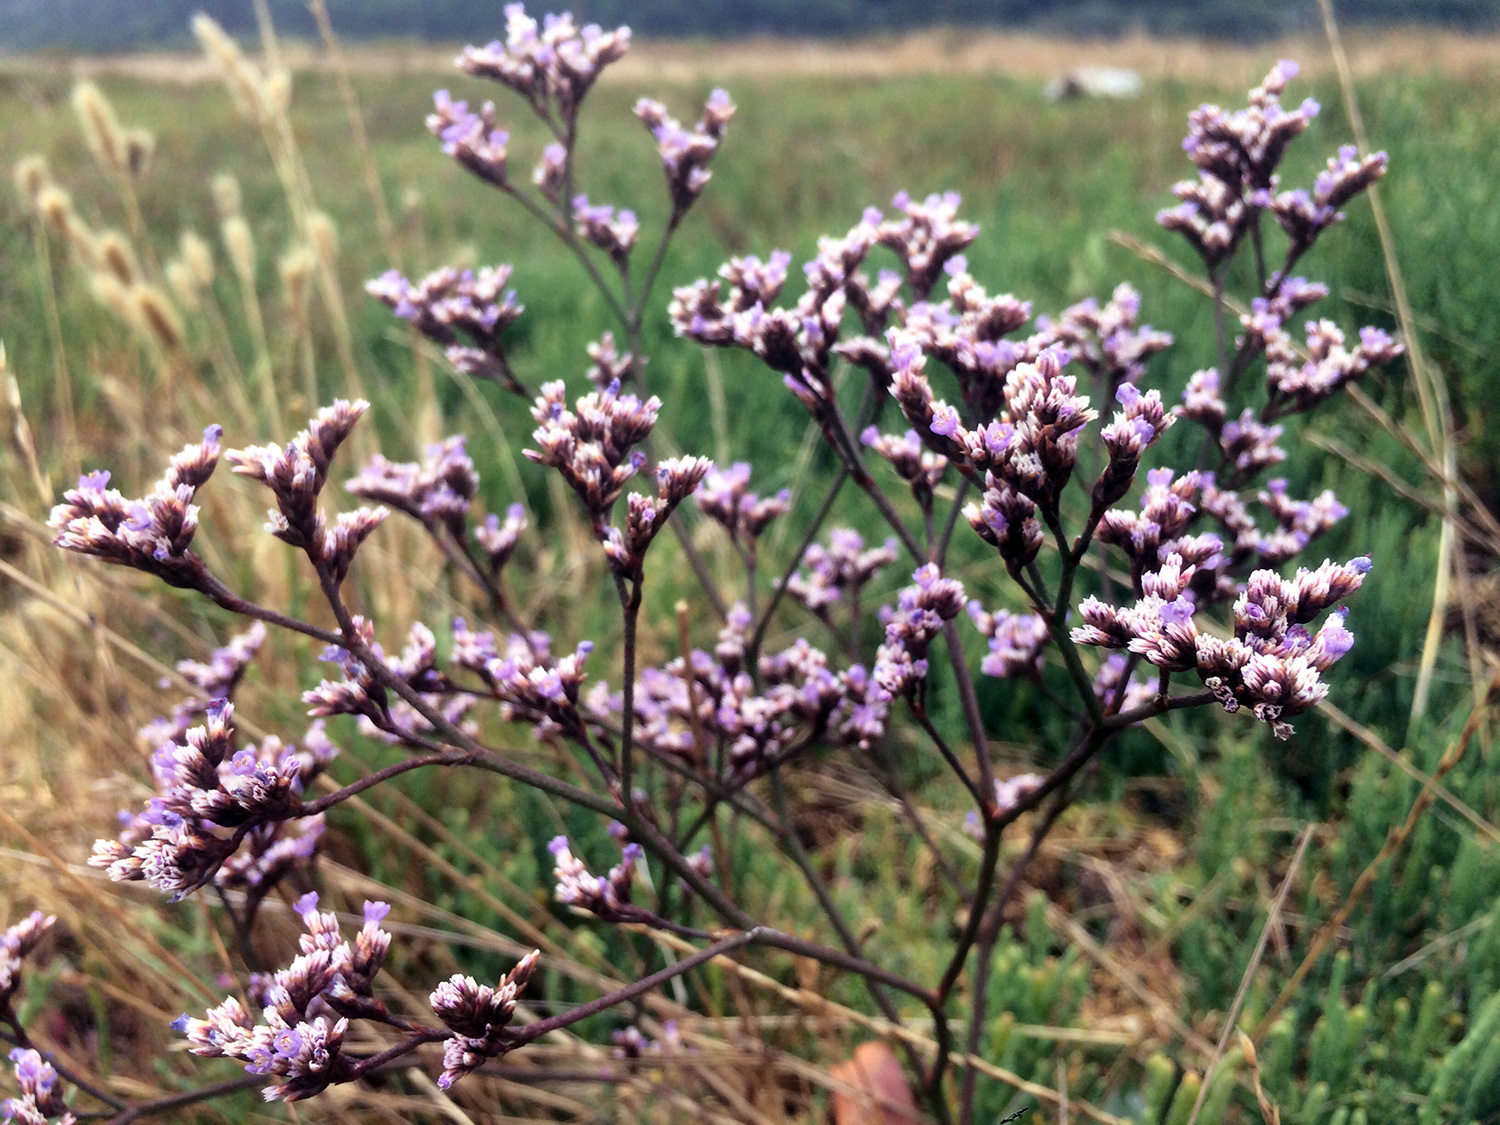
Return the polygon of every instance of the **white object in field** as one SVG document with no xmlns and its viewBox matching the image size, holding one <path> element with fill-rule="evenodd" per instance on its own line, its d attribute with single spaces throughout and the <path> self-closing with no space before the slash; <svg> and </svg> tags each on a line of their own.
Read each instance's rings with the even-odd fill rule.
<svg viewBox="0 0 1500 1125">
<path fill-rule="evenodd" d="M 1141 75 L 1133 69 L 1117 67 L 1080 66 L 1049 83 L 1044 89 L 1044 96 L 1049 100 L 1056 101 L 1087 97 L 1130 99 L 1140 95 L 1143 88 Z"/>
</svg>

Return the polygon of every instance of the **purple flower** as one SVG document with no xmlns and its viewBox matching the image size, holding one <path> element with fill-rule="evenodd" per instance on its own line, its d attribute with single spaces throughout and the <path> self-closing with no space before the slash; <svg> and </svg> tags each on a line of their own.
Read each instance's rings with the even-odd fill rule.
<svg viewBox="0 0 1500 1125">
<path fill-rule="evenodd" d="M 1137 383 L 1145 373 L 1147 360 L 1171 346 L 1172 337 L 1147 325 L 1138 325 L 1141 300 L 1139 293 L 1124 282 L 1114 290 L 1109 301 L 1102 306 L 1091 297 L 1064 310 L 1055 321 L 1046 321 L 1044 327 L 1051 341 L 1067 347 L 1074 359 L 1095 375 L 1106 390 Z"/>
<path fill-rule="evenodd" d="M 743 539 L 752 545 L 773 519 L 785 513 L 790 507 L 790 490 L 782 489 L 775 496 L 765 498 L 747 491 L 751 467 L 745 462 L 736 462 L 727 469 L 710 468 L 695 496 L 701 512 L 724 527 L 735 540 Z"/>
<path fill-rule="evenodd" d="M 555 897 L 560 903 L 610 922 L 637 921 L 650 917 L 630 902 L 636 864 L 642 860 L 642 850 L 637 843 L 623 845 L 621 862 L 602 877 L 592 875 L 581 861 L 572 855 L 567 838 L 559 835 L 548 844 L 554 860 Z"/>
<path fill-rule="evenodd" d="M 568 14 L 547 16 L 541 25 L 525 13 L 524 4 L 512 3 L 505 6 L 507 40 L 482 47 L 467 46 L 458 60 L 459 68 L 472 75 L 491 79 L 513 90 L 543 119 L 553 123 L 574 121 L 582 101 L 603 69 L 625 55 L 630 43 L 630 30 L 624 26 L 607 32 L 592 23 L 579 28 Z"/>
<path fill-rule="evenodd" d="M 207 706 L 204 725 L 187 730 L 180 741 L 164 741 L 151 758 L 157 793 L 140 815 L 124 815 L 120 838 L 96 841 L 90 865 L 103 867 L 115 881 L 143 881 L 177 900 L 211 879 L 219 886 L 267 886 L 307 858 L 322 832 L 321 818 L 310 818 L 293 826 L 305 787 L 337 752 L 318 727 L 309 731 L 303 751 L 270 735 L 254 746 L 238 747 L 231 704 L 222 698 Z"/>
<path fill-rule="evenodd" d="M 431 1006 L 444 1025 L 455 1033 L 445 1042 L 443 1071 L 438 1080 L 439 1087 L 445 1089 L 487 1060 L 498 1057 L 517 1044 L 515 1035 L 507 1026 L 513 1015 L 520 992 L 527 986 L 539 965 L 540 951 L 534 950 L 519 961 L 494 987 L 479 984 L 473 977 L 455 975 L 436 987 L 430 997 Z"/>
<path fill-rule="evenodd" d="M 930 195 L 920 202 L 914 201 L 905 191 L 897 193 L 892 202 L 901 217 L 881 223 L 876 232 L 876 242 L 891 248 L 902 262 L 908 284 L 919 299 L 925 299 L 941 275 L 948 261 L 970 244 L 978 234 L 978 226 L 957 219 L 957 210 L 961 200 L 956 192 Z"/>
<path fill-rule="evenodd" d="M 559 200 L 566 176 L 569 160 L 568 150 L 562 145 L 553 141 L 544 148 L 542 159 L 533 174 L 533 182 L 548 200 L 556 204 Z"/>
<path fill-rule="evenodd" d="M 825 618 L 827 609 L 846 596 L 856 594 L 879 570 L 895 561 L 897 551 L 895 539 L 888 539 L 882 546 L 867 549 L 861 536 L 852 529 L 837 529 L 830 530 L 827 547 L 817 543 L 810 545 L 804 556 L 804 566 L 787 582 L 787 593 L 815 614 Z"/>
<path fill-rule="evenodd" d="M 16 1047 L 10 1051 L 9 1058 L 13 1064 L 20 1097 L 6 1099 L 0 1105 L 0 1113 L 6 1123 L 15 1122 L 19 1125 L 45 1125 L 49 1118 L 58 1117 L 58 1125 L 74 1125 L 76 1118 L 67 1108 L 56 1070 L 34 1049 Z"/>
<path fill-rule="evenodd" d="M 957 580 L 944 578 L 936 565 L 929 563 L 912 573 L 914 585 L 901 590 L 896 607 L 886 607 L 882 614 L 886 624 L 885 639 L 877 653 L 873 674 L 874 680 L 889 697 L 913 696 L 926 678 L 928 648 L 945 623 L 957 616 L 965 606 L 963 587 Z"/>
<path fill-rule="evenodd" d="M 1041 674 L 1044 647 L 1050 638 L 1050 632 L 1046 623 L 1041 617 L 1031 614 L 1013 614 L 1002 610 L 992 614 L 985 611 L 977 600 L 969 602 L 966 608 L 977 630 L 989 640 L 989 652 L 981 664 L 981 674 L 1001 678 L 1025 677 L 1034 679 Z"/>
<path fill-rule="evenodd" d="M 453 436 L 427 448 L 424 463 L 392 463 L 377 454 L 357 476 L 349 479 L 344 486 L 350 493 L 388 506 L 404 513 L 433 529 L 444 527 L 457 539 L 463 539 L 470 506 L 478 488 L 479 478 L 465 449 L 465 437 Z"/>
<path fill-rule="evenodd" d="M 234 1058 L 245 1064 L 246 1072 L 279 1078 L 264 1088 L 266 1100 L 297 1100 L 318 1094 L 330 1085 L 350 1080 L 359 1074 L 352 1061 L 341 1054 L 343 1040 L 352 1019 L 368 1018 L 386 1022 L 385 1008 L 374 996 L 370 981 L 385 959 L 391 936 L 379 927 L 390 907 L 383 903 L 366 902 L 363 928 L 352 944 L 340 938 L 337 915 L 317 912 L 318 896 L 309 892 L 295 906 L 308 931 L 299 941 L 299 955 L 272 976 L 264 991 L 265 1007 L 260 1022 L 254 1021 L 233 995 L 198 1019 L 185 1014 L 171 1024 L 188 1039 L 192 1052 L 201 1056 Z M 338 1015 L 337 1020 L 324 1013 L 329 1009 Z"/>
<path fill-rule="evenodd" d="M 266 638 L 266 628 L 262 622 L 254 622 L 246 631 L 232 638 L 228 644 L 213 651 L 207 662 L 180 660 L 175 666 L 178 675 L 196 690 L 197 694 L 178 703 L 169 715 L 152 721 L 140 730 L 139 736 L 146 745 L 157 746 L 184 738 L 197 717 L 205 712 L 210 700 L 230 698 L 248 669 L 250 663 Z M 165 688 L 171 685 L 165 678 L 157 686 Z"/>
<path fill-rule="evenodd" d="M 276 445 L 252 446 L 226 453 L 236 472 L 260 481 L 273 491 L 278 509 L 270 513 L 266 529 L 280 539 L 306 552 L 313 562 L 326 565 L 340 578 L 346 572 L 355 548 L 385 516 L 383 510 L 359 510 L 330 529 L 318 503 L 334 455 L 370 405 L 365 401 L 338 400 L 323 409 L 284 448 Z"/>
<path fill-rule="evenodd" d="M 9 1012 L 14 994 L 19 985 L 22 960 L 33 951 L 57 920 L 55 916 L 44 915 L 39 911 L 35 911 L 0 934 L 0 1012 Z"/>
<path fill-rule="evenodd" d="M 613 207 L 605 205 L 590 205 L 587 195 L 578 195 L 572 201 L 575 229 L 580 238 L 608 254 L 617 264 L 623 264 L 633 248 L 639 233 L 639 223 L 633 210 L 621 209 L 617 214 Z"/>
<path fill-rule="evenodd" d="M 735 109 L 724 90 L 715 89 L 706 103 L 702 117 L 691 131 L 667 114 L 662 103 L 646 98 L 639 99 L 635 107 L 635 113 L 655 139 L 672 202 L 674 220 L 689 209 L 711 178 L 708 168 L 724 136 L 726 126 Z"/>
<path fill-rule="evenodd" d="M 632 454 L 633 448 L 646 438 L 654 426 L 662 402 L 654 396 L 643 402 L 635 395 L 622 393 L 618 383 L 578 398 L 574 411 L 566 407 L 564 383 L 557 381 L 544 384 L 531 412 L 539 425 L 532 435 L 539 448 L 523 451 L 529 459 L 557 469 L 582 500 L 591 517 L 601 525 L 627 482 L 642 465 Z"/>
<path fill-rule="evenodd" d="M 491 574 L 497 576 L 509 560 L 518 545 L 520 535 L 528 526 L 523 505 L 517 503 L 509 506 L 503 524 L 494 513 L 487 516 L 483 524 L 475 528 L 474 536 L 487 557 Z"/>
<path fill-rule="evenodd" d="M 171 459 L 166 474 L 143 499 L 127 500 L 118 490 L 107 488 L 111 473 L 101 469 L 82 475 L 76 488 L 65 491 L 64 502 L 52 508 L 47 524 L 56 532 L 52 542 L 58 547 L 152 573 L 172 586 L 200 589 L 209 580 L 205 566 L 189 546 L 197 529 L 199 507 L 192 503 L 199 488 L 210 478 L 219 460 L 221 426 L 208 426 L 200 443 L 189 445 Z"/>
<path fill-rule="evenodd" d="M 1328 562 L 1286 580 L 1268 569 L 1254 572 L 1234 606 L 1234 635 L 1226 640 L 1197 632 L 1192 622 L 1193 605 L 1181 596 L 1169 601 L 1150 593 L 1132 609 L 1122 610 L 1090 597 L 1078 608 L 1085 624 L 1072 631 L 1075 643 L 1129 649 L 1161 668 L 1178 671 L 1193 668 L 1229 712 L 1248 706 L 1256 718 L 1271 725 L 1278 738 L 1290 737 L 1290 719 L 1325 697 L 1329 688 L 1320 675 L 1352 648 L 1353 638 L 1344 625 L 1345 611 L 1335 612 L 1315 637 L 1310 637 L 1304 624 L 1358 588 L 1369 569 L 1369 560 L 1361 557 L 1341 565 Z"/>
<path fill-rule="evenodd" d="M 367 283 L 365 290 L 433 342 L 443 347 L 451 365 L 472 377 L 496 382 L 516 394 L 527 393 L 512 373 L 501 337 L 524 312 L 513 290 L 507 288 L 512 270 L 508 264 L 471 271 L 442 267 L 413 284 L 394 269 Z"/>
</svg>

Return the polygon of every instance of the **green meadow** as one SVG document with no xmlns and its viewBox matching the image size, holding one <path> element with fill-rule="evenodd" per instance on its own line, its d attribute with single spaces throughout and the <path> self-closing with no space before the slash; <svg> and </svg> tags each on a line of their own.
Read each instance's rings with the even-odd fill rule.
<svg viewBox="0 0 1500 1125">
<path fill-rule="evenodd" d="M 1440 402 L 1429 403 L 1404 361 L 1362 383 L 1363 396 L 1289 423 L 1287 475 L 1293 496 L 1332 488 L 1352 512 L 1308 561 L 1369 554 L 1375 570 L 1349 606 L 1356 648 L 1333 672 L 1330 701 L 1280 744 L 1260 724 L 1213 709 L 1162 716 L 1113 745 L 1033 867 L 992 976 L 980 1118 L 1180 1125 L 1282 1120 L 1290 1125 L 1464 1125 L 1500 1121 L 1500 762 L 1487 692 L 1500 652 L 1500 425 L 1500 113 L 1500 49 L 1487 64 L 1396 68 L 1352 85 L 1365 136 L 1391 158 L 1380 192 L 1400 282 Z M 443 155 L 423 124 L 435 87 L 496 104 L 510 126 L 514 176 L 527 179 L 545 140 L 519 104 L 459 73 L 355 70 L 349 80 L 366 144 L 357 143 L 338 78 L 327 65 L 293 71 L 283 132 L 249 121 L 220 83 L 114 75 L 98 81 L 119 123 L 155 139 L 142 175 L 114 177 L 89 149 L 65 63 L 0 66 L 0 154 L 45 157 L 52 209 L 24 183 L 0 193 L 0 334 L 12 383 L 0 460 L 0 923 L 36 906 L 58 914 L 70 935 L 21 1006 L 73 1060 L 158 1093 L 240 1072 L 173 1051 L 166 1021 L 213 998 L 226 942 L 211 900 L 168 906 L 82 867 L 89 843 L 146 793 L 146 753 L 133 732 L 176 699 L 161 677 L 232 635 L 234 619 L 191 597 L 51 551 L 44 523 L 49 505 L 82 469 L 108 465 L 123 489 L 149 487 L 169 453 L 219 421 L 228 447 L 288 439 L 319 403 L 355 391 L 374 404 L 355 452 L 409 460 L 440 435 L 468 432 L 488 511 L 524 498 L 534 520 L 516 592 L 562 647 L 597 639 L 596 668 L 618 670 L 619 610 L 571 499 L 521 456 L 533 426 L 526 401 L 462 380 L 361 289 L 383 270 L 508 262 L 525 313 L 510 338 L 512 365 L 530 387 L 557 377 L 581 388 L 588 344 L 611 325 L 602 300 L 548 232 Z M 757 491 L 794 488 L 794 509 L 766 551 L 789 553 L 834 468 L 778 379 L 745 359 L 674 340 L 664 312 L 671 288 L 710 274 L 731 255 L 790 250 L 799 264 L 894 194 L 957 191 L 982 234 L 967 254 L 975 278 L 1048 314 L 1127 281 L 1142 293 L 1142 319 L 1178 338 L 1146 378 L 1169 401 L 1215 356 L 1212 304 L 1193 283 L 1202 266 L 1153 221 L 1191 169 L 1180 148 L 1187 112 L 1206 100 L 1235 107 L 1277 55 L 1246 52 L 1212 82 L 1152 73 L 1136 100 L 1046 101 L 1039 81 L 999 73 L 795 74 L 741 72 L 724 83 L 738 107 L 706 193 L 668 250 L 643 340 L 664 430 L 676 449 L 754 464 Z M 550 906 L 548 838 L 603 839 L 601 826 L 531 793 L 446 775 L 413 774 L 332 817 L 322 879 L 345 906 L 378 889 L 414 927 L 392 963 L 413 988 L 457 970 L 490 980 L 515 961 L 510 943 L 541 944 L 579 972 L 546 975 L 548 998 L 588 1000 L 584 975 L 648 963 L 646 945 Z M 770 954 L 749 960 L 764 976 L 706 973 L 680 997 L 696 1055 L 622 1088 L 562 1082 L 455 1094 L 457 1120 L 580 1120 L 827 1120 L 832 1094 L 822 1075 L 878 1029 L 859 983 Z M 799 764 L 789 783 L 814 860 L 877 959 L 923 981 L 940 974 L 960 919 L 933 915 L 935 878 L 884 792 L 852 764 Z M 630 109 L 644 95 L 691 121 L 716 81 L 709 66 L 605 81 L 591 96 L 578 166 L 589 199 L 637 209 L 648 247 L 667 211 L 653 143 Z M 201 534 L 216 570 L 268 604 L 315 613 L 316 587 L 261 530 L 263 498 L 224 471 L 207 490 Z M 394 642 L 418 616 L 435 625 L 475 607 L 416 531 L 390 521 L 355 567 L 359 596 Z M 1400 328 L 1394 284 L 1369 202 L 1361 198 L 1297 271 L 1333 290 L 1318 312 L 1344 327 Z M 1026 685 L 991 682 L 980 701 L 1002 758 L 1017 771 L 1056 762 L 1069 721 Z M 298 737 L 299 692 L 322 675 L 315 645 L 273 637 L 238 702 L 262 730 Z M 808 888 L 745 832 L 728 844 L 741 898 L 790 929 L 820 925 Z M 1324 107 L 1285 165 L 1285 185 L 1307 184 L 1354 131 L 1337 77 L 1320 56 L 1286 94 Z M 403 1071 L 293 1120 L 444 1120 L 446 1095 Z M 957 787 L 917 751 L 899 768 L 962 872 L 977 866 Z M 679 565 L 648 591 L 642 644 L 655 659 L 677 651 L 675 602 L 692 588 Z M 603 1017 L 540 1050 L 538 1066 L 584 1072 L 617 1025 Z M 338 728 L 340 782 L 396 758 L 350 726 Z M 187 295 L 167 280 L 189 230 L 205 240 L 213 268 Z M 157 288 L 168 323 L 155 331 L 107 278 L 123 269 Z M 204 1120 L 286 1120 L 251 1093 L 193 1110 Z M 969 542 L 957 554 L 965 583 L 998 599 L 1005 577 Z M 226 236 L 223 201 L 222 175 L 237 181 L 243 233 Z M 842 519 L 877 535 L 873 515 L 849 497 Z M 1237 1025 L 1259 1041 L 1251 1056 L 1224 1026 L 1239 993 Z M 934 715 L 956 732 L 956 703 L 939 692 Z M 730 567 L 725 544 L 703 535 L 710 562 Z M 694 620 L 694 643 L 711 647 L 712 628 Z"/>
</svg>

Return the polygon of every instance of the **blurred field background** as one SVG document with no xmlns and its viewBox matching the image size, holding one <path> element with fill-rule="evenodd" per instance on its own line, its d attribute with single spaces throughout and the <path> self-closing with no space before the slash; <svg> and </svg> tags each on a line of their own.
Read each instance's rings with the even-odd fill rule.
<svg viewBox="0 0 1500 1125">
<path fill-rule="evenodd" d="M 290 437 L 320 401 L 359 392 L 375 404 L 343 474 L 376 449 L 403 460 L 447 432 L 468 432 L 490 511 L 524 498 L 534 519 L 518 593 L 562 644 L 595 637 L 601 674 L 619 637 L 599 567 L 568 503 L 519 456 L 533 425 L 522 404 L 459 380 L 360 289 L 392 264 L 415 276 L 442 264 L 510 262 L 525 306 L 511 352 L 522 378 L 583 380 L 584 345 L 608 325 L 600 300 L 540 231 L 447 159 L 421 125 L 435 87 L 501 104 L 518 169 L 530 168 L 543 141 L 520 107 L 445 66 L 452 52 L 347 46 L 339 67 L 322 46 L 247 42 L 257 65 L 286 76 L 285 110 L 254 122 L 199 56 L 0 62 L 0 150 L 11 163 L 35 153 L 0 202 L 0 323 L 11 383 L 0 489 L 0 922 L 37 906 L 59 913 L 68 930 L 27 1001 L 50 1045 L 135 1096 L 238 1072 L 164 1051 L 171 1017 L 216 999 L 229 958 L 211 898 L 170 907 L 105 882 L 83 863 L 90 842 L 144 795 L 146 751 L 133 732 L 177 698 L 171 663 L 202 656 L 237 628 L 224 614 L 140 578 L 63 558 L 46 545 L 45 511 L 82 468 L 108 466 L 127 494 L 157 478 L 167 455 L 217 420 L 230 447 Z M 1347 42 L 1365 134 L 1392 159 L 1380 196 L 1437 403 L 1399 365 L 1301 427 L 1286 469 L 1294 496 L 1332 487 L 1354 512 L 1317 550 L 1377 563 L 1349 616 L 1359 643 L 1337 670 L 1331 702 L 1283 745 L 1235 716 L 1174 714 L 1118 744 L 1045 851 L 993 982 L 987 1114 L 1185 1125 L 1242 979 L 1250 1031 L 1320 940 L 1333 939 L 1261 1042 L 1259 1081 L 1286 1123 L 1500 1122 L 1500 775 L 1484 703 L 1500 642 L 1500 475 L 1500 208 L 1500 40 L 1411 31 Z M 591 96 L 580 166 L 591 199 L 636 207 L 648 231 L 665 213 L 654 149 L 629 107 L 647 94 L 689 119 L 715 84 L 739 104 L 709 189 L 667 257 L 659 299 L 735 254 L 788 248 L 798 261 L 896 192 L 958 190 L 982 233 L 968 255 L 974 276 L 1049 313 L 1127 280 L 1143 293 L 1143 319 L 1180 339 L 1148 377 L 1172 397 L 1212 356 L 1211 305 L 1186 279 L 1197 267 L 1152 221 L 1189 168 L 1179 149 L 1186 113 L 1205 99 L 1234 107 L 1280 56 L 1305 64 L 1287 98 L 1318 97 L 1324 111 L 1287 163 L 1287 181 L 1308 182 L 1353 131 L 1324 39 L 1235 48 L 1139 38 L 1111 44 L 941 32 L 835 47 L 797 42 L 640 44 Z M 386 897 L 407 929 L 394 979 L 421 984 L 455 969 L 494 977 L 523 943 L 548 953 L 547 997 L 580 999 L 641 956 L 632 939 L 573 921 L 547 905 L 546 839 L 601 835 L 543 799 L 465 777 L 422 775 L 334 817 L 322 881 L 335 902 Z M 722 972 L 645 1020 L 677 1016 L 694 1051 L 620 1089 L 493 1079 L 445 1095 L 414 1070 L 373 1089 L 338 1089 L 303 1111 L 261 1107 L 253 1094 L 193 1112 L 215 1120 L 499 1120 L 498 1110 L 538 1120 L 823 1120 L 831 1066 L 872 1033 L 867 1001 L 855 983 L 765 957 L 762 975 Z M 932 881 L 879 788 L 850 765 L 799 770 L 793 791 L 820 863 L 879 958 L 922 980 L 938 973 L 955 922 L 924 907 Z M 805 475 L 826 471 L 796 405 L 764 370 L 672 341 L 663 315 L 646 326 L 651 380 L 671 439 L 689 451 L 754 462 L 762 491 L 795 484 L 804 511 L 819 498 Z M 217 572 L 264 603 L 316 615 L 313 592 L 284 547 L 260 532 L 262 497 L 226 472 L 207 488 L 200 545 Z M 354 581 L 389 643 L 419 616 L 437 627 L 473 606 L 418 534 L 391 521 L 361 556 Z M 1334 289 L 1322 312 L 1345 327 L 1397 324 L 1394 293 L 1369 205 L 1360 202 L 1301 268 Z M 300 735 L 298 692 L 319 678 L 312 647 L 274 635 L 238 697 L 249 728 Z M 1010 765 L 1047 764 L 1067 727 L 1034 692 L 1000 683 L 982 700 Z M 789 929 L 815 925 L 808 892 L 747 843 L 732 859 L 741 897 Z M 1146 85 L 1133 101 L 1046 102 L 1042 82 L 1085 62 L 1138 68 Z M 123 168 L 79 114 L 78 80 L 95 80 L 120 127 L 150 132 L 149 160 Z M 1244 1055 L 1228 1052 L 1196 1121 L 1262 1121 Z M 960 863 L 973 864 L 957 795 L 914 759 L 910 781 Z M 583 1073 L 604 1056 L 571 1036 L 508 1062 Z M 674 650 L 673 579 L 650 590 L 646 645 Z M 391 754 L 339 729 L 341 782 Z M 1001 586 L 977 563 L 962 575 L 980 597 Z"/>
</svg>

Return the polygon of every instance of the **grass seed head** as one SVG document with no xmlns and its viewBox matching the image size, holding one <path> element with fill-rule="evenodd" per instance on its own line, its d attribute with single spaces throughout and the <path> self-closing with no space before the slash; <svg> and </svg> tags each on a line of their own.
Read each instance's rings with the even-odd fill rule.
<svg viewBox="0 0 1500 1125">
<path fill-rule="evenodd" d="M 101 90 L 93 82 L 83 82 L 76 87 L 73 96 L 73 106 L 91 153 L 102 169 L 116 176 L 129 176 L 131 165 L 126 134 L 120 125 L 111 105 Z"/>
</svg>

